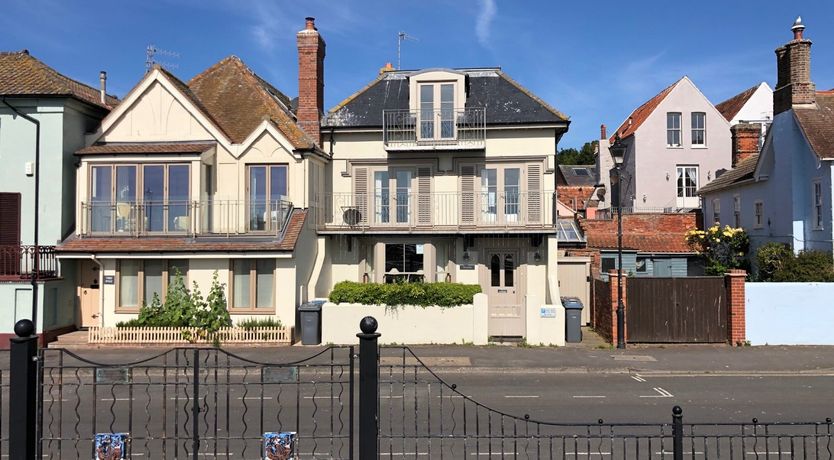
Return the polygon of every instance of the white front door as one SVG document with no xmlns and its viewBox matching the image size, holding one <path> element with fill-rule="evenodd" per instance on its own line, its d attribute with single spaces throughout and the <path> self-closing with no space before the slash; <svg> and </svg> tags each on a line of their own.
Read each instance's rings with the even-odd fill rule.
<svg viewBox="0 0 834 460">
<path fill-rule="evenodd" d="M 679 208 L 695 208 L 699 207 L 699 198 L 696 193 L 699 187 L 699 170 L 697 166 L 678 166 L 676 169 L 676 183 L 677 195 L 676 206 Z"/>
<path fill-rule="evenodd" d="M 525 314 L 521 300 L 523 292 L 523 281 L 520 277 L 521 273 L 519 269 L 519 252 L 514 250 L 486 250 L 481 280 L 482 289 L 488 295 L 489 311 L 488 333 L 492 337 L 523 337 L 526 331 Z"/>
</svg>

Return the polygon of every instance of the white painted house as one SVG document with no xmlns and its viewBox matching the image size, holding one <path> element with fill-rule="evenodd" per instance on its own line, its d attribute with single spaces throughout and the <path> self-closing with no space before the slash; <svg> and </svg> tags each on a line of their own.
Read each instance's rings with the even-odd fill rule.
<svg viewBox="0 0 834 460">
<path fill-rule="evenodd" d="M 731 167 L 731 145 L 730 124 L 688 77 L 684 76 L 632 112 L 609 139 L 612 144 L 618 136 L 626 146 L 622 178 L 621 197 L 612 196 L 612 203 L 619 201 L 622 207 L 645 211 L 657 211 L 699 208 L 700 203 L 697 190 Z M 606 154 L 605 146 L 601 146 L 601 153 Z M 608 176 L 603 172 L 602 180 Z"/>
<path fill-rule="evenodd" d="M 778 81 L 773 96 L 774 117 L 760 154 L 750 156 L 740 161 L 736 167 L 699 191 L 704 201 L 704 218 L 707 225 L 715 223 L 738 225 L 746 229 L 750 235 L 752 249 L 770 241 L 781 242 L 791 246 L 795 252 L 806 250 L 819 250 L 831 252 L 834 233 L 832 218 L 832 178 L 834 174 L 834 91 L 816 91 L 810 75 L 810 53 L 811 41 L 803 38 L 804 26 L 798 18 L 793 27 L 794 39 L 776 50 L 778 73 Z"/>
</svg>

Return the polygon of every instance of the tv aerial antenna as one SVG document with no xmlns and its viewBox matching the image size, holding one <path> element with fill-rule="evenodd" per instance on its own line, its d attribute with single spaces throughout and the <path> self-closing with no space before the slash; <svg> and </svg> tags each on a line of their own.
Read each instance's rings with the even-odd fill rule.
<svg viewBox="0 0 834 460">
<path fill-rule="evenodd" d="M 412 36 L 403 31 L 399 31 L 397 35 L 397 70 L 401 70 L 401 50 L 402 42 L 407 40 L 414 41 L 420 41 L 417 37 Z"/>
<path fill-rule="evenodd" d="M 173 51 L 161 49 L 150 43 L 146 48 L 146 59 L 145 63 L 146 69 L 146 73 L 148 72 L 157 64 L 168 69 L 174 69 L 179 68 L 177 64 L 157 59 L 157 56 L 163 56 L 169 58 L 180 58 L 180 54 Z"/>
</svg>

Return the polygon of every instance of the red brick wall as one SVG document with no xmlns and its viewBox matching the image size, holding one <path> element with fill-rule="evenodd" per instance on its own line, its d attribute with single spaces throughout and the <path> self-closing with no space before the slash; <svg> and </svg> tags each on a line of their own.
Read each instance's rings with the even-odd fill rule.
<svg viewBox="0 0 834 460">
<path fill-rule="evenodd" d="M 732 345 L 742 345 L 746 342 L 745 283 L 747 273 L 744 270 L 734 269 L 725 275 L 725 284 L 727 292 L 728 320 L 728 342 Z"/>
<path fill-rule="evenodd" d="M 619 334 L 617 317 L 618 299 L 618 283 L 617 270 L 609 270 L 610 305 L 611 326 L 611 343 L 614 344 L 618 342 Z M 627 311 L 627 297 L 628 277 L 624 272 L 621 279 L 623 284 L 622 295 L 622 300 L 624 308 L 624 315 Z M 628 334 L 627 320 L 626 322 L 624 334 L 627 342 Z"/>
<path fill-rule="evenodd" d="M 325 43 L 316 29 L 313 18 L 308 18 L 306 28 L 297 34 L 297 39 L 299 66 L 299 72 L 298 77 L 299 81 L 298 106 L 296 115 L 299 126 L 315 141 L 317 145 L 321 145 L 320 124 L 323 113 L 324 95 L 324 69 Z"/>
<path fill-rule="evenodd" d="M 759 153 L 759 141 L 761 134 L 761 124 L 755 123 L 740 123 L 731 127 L 732 139 L 732 168 L 736 167 L 738 163 L 751 156 Z"/>
<path fill-rule="evenodd" d="M 591 197 L 595 187 L 570 186 L 560 185 L 557 188 L 557 196 L 558 200 L 575 210 L 583 210 L 587 207 L 587 202 Z"/>
<path fill-rule="evenodd" d="M 623 214 L 623 233 L 642 234 L 655 234 L 659 232 L 668 233 L 678 233 L 682 235 L 687 231 L 699 226 L 700 220 L 695 212 L 673 214 L 655 213 Z M 617 218 L 605 220 L 596 220 L 584 219 L 579 222 L 586 233 L 592 232 L 603 233 L 617 233 Z"/>
</svg>

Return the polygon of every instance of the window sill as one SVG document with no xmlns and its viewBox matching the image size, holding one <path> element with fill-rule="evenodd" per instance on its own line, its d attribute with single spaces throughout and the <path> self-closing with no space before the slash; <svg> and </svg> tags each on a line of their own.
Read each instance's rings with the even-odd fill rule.
<svg viewBox="0 0 834 460">
<path fill-rule="evenodd" d="M 228 311 L 230 315 L 251 315 L 255 314 L 266 315 L 273 315 L 277 312 L 273 306 L 269 308 L 253 309 L 233 309 L 229 308 Z"/>
<path fill-rule="evenodd" d="M 685 148 L 681 145 L 667 145 L 666 148 L 669 149 L 682 149 Z"/>
<path fill-rule="evenodd" d="M 706 149 L 709 147 L 705 145 L 692 145 L 691 148 L 694 149 Z"/>
<path fill-rule="evenodd" d="M 136 314 L 140 313 L 141 309 L 142 308 L 136 307 L 138 308 L 116 308 L 113 313 L 120 314 Z"/>
</svg>

